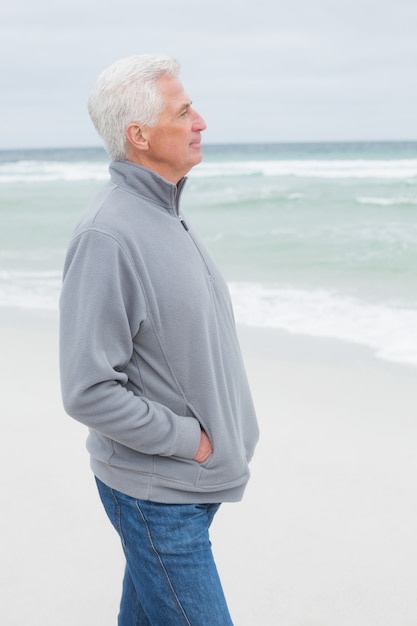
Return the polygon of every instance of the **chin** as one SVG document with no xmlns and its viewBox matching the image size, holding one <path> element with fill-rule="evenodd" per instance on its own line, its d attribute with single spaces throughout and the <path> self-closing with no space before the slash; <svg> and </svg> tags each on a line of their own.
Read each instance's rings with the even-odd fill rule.
<svg viewBox="0 0 417 626">
<path fill-rule="evenodd" d="M 201 149 L 199 149 L 198 152 L 193 155 L 193 164 L 195 165 L 201 162 L 203 157 Z"/>
</svg>

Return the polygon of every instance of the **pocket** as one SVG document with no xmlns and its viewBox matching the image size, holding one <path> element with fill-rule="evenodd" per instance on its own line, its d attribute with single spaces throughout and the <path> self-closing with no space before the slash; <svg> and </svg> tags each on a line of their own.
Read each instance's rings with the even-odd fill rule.
<svg viewBox="0 0 417 626">
<path fill-rule="evenodd" d="M 197 486 L 202 489 L 220 489 L 231 488 L 246 483 L 249 478 L 249 468 L 245 458 L 238 454 L 232 455 L 221 455 L 214 453 L 204 462 L 200 464 L 201 470 L 198 477 Z"/>
<path fill-rule="evenodd" d="M 124 547 L 126 545 L 121 526 L 121 510 L 119 501 L 115 491 L 106 485 L 96 477 L 95 478 L 96 482 L 102 504 L 111 523 L 119 535 Z"/>
<path fill-rule="evenodd" d="M 181 485 L 195 488 L 198 482 L 198 479 L 201 472 L 201 465 L 196 461 L 174 456 L 169 457 L 161 456 L 154 456 L 154 474 L 159 477 L 167 481 Z"/>
<path fill-rule="evenodd" d="M 199 412 L 198 412 L 193 404 L 187 401 L 187 408 L 191 416 L 195 418 L 199 423 L 201 428 L 206 434 L 210 441 L 211 445 L 214 451 L 214 443 L 210 428 L 205 420 Z"/>
<path fill-rule="evenodd" d="M 249 479 L 249 470 L 246 458 L 246 452 L 242 442 L 235 432 L 233 419 L 216 420 L 213 424 L 208 424 L 192 402 L 188 402 L 187 407 L 198 421 L 210 440 L 212 447 L 212 454 L 203 462 L 199 464 L 201 470 L 198 476 L 197 487 L 203 490 L 213 490 L 229 488 L 243 484 Z"/>
</svg>

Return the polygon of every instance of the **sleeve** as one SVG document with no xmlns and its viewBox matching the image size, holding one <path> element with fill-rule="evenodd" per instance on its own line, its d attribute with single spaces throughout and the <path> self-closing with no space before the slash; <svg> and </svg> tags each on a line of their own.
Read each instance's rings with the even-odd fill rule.
<svg viewBox="0 0 417 626">
<path fill-rule="evenodd" d="M 68 250 L 60 299 L 60 373 L 63 404 L 67 413 L 90 428 L 130 448 L 144 453 L 193 459 L 198 449 L 200 441 L 200 425 L 194 417 L 177 415 L 164 405 L 136 395 L 126 387 L 127 376 L 123 369 L 132 357 L 134 337 L 147 316 L 146 301 L 140 280 L 128 256 L 117 240 L 109 234 L 90 229 L 73 239 Z"/>
</svg>

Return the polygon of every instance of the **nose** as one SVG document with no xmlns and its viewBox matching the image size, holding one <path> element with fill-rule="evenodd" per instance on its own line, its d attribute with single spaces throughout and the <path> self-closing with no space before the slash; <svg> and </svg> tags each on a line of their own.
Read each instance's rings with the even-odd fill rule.
<svg viewBox="0 0 417 626">
<path fill-rule="evenodd" d="M 193 109 L 194 117 L 192 128 L 193 130 L 197 131 L 201 131 L 206 130 L 207 126 L 204 120 L 198 112 Z"/>
</svg>

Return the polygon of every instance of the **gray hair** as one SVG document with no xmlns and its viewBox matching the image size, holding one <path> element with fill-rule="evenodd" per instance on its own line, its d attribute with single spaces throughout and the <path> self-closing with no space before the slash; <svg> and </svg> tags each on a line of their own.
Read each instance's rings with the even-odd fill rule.
<svg viewBox="0 0 417 626">
<path fill-rule="evenodd" d="M 100 74 L 88 102 L 88 110 L 96 130 L 103 140 L 107 151 L 113 160 L 122 160 L 126 158 L 127 147 L 125 133 L 126 126 L 133 121 L 148 126 L 154 126 L 162 111 L 164 103 L 155 82 L 162 76 L 177 77 L 180 69 L 179 63 L 173 57 L 145 54 L 126 58 L 115 62 Z"/>
</svg>

